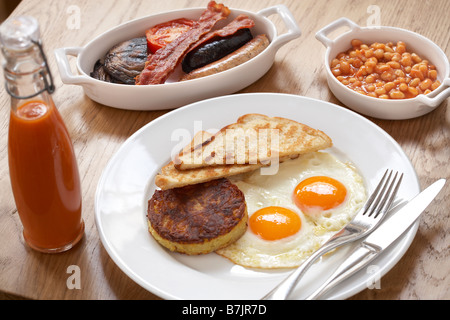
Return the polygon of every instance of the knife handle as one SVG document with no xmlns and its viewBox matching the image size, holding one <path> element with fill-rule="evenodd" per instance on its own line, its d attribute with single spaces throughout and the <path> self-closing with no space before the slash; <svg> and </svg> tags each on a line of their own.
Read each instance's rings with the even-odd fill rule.
<svg viewBox="0 0 450 320">
<path fill-rule="evenodd" d="M 328 291 L 330 289 L 337 285 L 344 280 L 364 267 L 377 256 L 381 252 L 381 248 L 367 243 L 363 242 L 355 248 L 349 256 L 321 286 L 313 293 L 306 298 L 306 300 L 313 300 L 318 298 Z"/>
</svg>

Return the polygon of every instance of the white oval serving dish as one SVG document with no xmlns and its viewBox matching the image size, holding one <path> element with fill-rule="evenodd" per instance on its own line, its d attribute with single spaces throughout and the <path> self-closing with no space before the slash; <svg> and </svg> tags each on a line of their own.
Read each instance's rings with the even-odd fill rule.
<svg viewBox="0 0 450 320">
<path fill-rule="evenodd" d="M 383 119 L 399 120 L 419 117 L 432 111 L 450 96 L 450 68 L 448 59 L 445 54 L 435 43 L 419 34 L 403 29 L 383 26 L 371 27 L 361 27 L 347 18 L 341 18 L 326 26 L 316 33 L 316 38 L 326 47 L 325 60 L 325 68 L 329 87 L 338 100 L 353 110 L 365 115 Z M 408 51 L 414 52 L 430 61 L 430 63 L 435 65 L 438 72 L 438 79 L 442 83 L 435 91 L 426 95 L 421 94 L 412 99 L 388 100 L 371 97 L 355 92 L 338 81 L 331 71 L 330 63 L 339 53 L 347 51 L 351 46 L 351 39 L 358 39 L 367 44 L 375 42 L 393 42 L 402 41 L 406 43 Z M 345 26 L 351 29 L 333 40 L 326 36 L 332 32 Z"/>
<path fill-rule="evenodd" d="M 133 20 L 120 25 L 100 35 L 83 47 L 69 47 L 56 49 L 55 54 L 62 82 L 66 84 L 81 85 L 86 95 L 96 102 L 112 107 L 131 110 L 159 110 L 176 108 L 197 101 L 236 92 L 250 85 L 264 75 L 270 68 L 274 61 L 276 53 L 283 45 L 301 35 L 301 31 L 291 12 L 283 4 L 267 8 L 255 13 L 237 9 L 231 9 L 231 14 L 226 21 L 230 21 L 240 14 L 246 14 L 255 21 L 255 26 L 251 29 L 254 36 L 265 33 L 271 43 L 264 51 L 254 58 L 239 66 L 220 73 L 202 78 L 180 82 L 173 82 L 169 79 L 165 84 L 141 86 L 108 83 L 95 79 L 90 76 L 96 61 L 105 55 L 108 50 L 118 43 L 137 37 L 144 36 L 146 30 L 157 24 L 179 18 L 198 19 L 205 8 L 198 8 L 177 10 Z M 278 14 L 288 30 L 279 36 L 275 25 L 268 17 L 274 14 Z M 76 63 L 79 74 L 74 74 L 69 66 L 68 55 L 77 57 Z"/>
</svg>

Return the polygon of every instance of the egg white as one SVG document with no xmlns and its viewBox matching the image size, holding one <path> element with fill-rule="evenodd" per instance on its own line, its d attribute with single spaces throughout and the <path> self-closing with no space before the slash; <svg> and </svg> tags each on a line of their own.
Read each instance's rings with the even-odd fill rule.
<svg viewBox="0 0 450 320">
<path fill-rule="evenodd" d="M 278 240 L 271 241 L 265 240 L 255 234 L 248 228 L 245 234 L 236 242 L 216 252 L 237 264 L 247 267 L 270 268 L 289 268 L 298 266 L 323 244 L 328 239 L 348 223 L 362 206 L 366 199 L 366 194 L 363 179 L 352 165 L 341 161 L 329 153 L 323 152 L 316 152 L 303 155 L 296 159 L 287 161 L 281 164 L 278 171 L 275 175 L 261 175 L 258 170 L 249 174 L 237 177 L 231 179 L 245 195 L 249 217 L 259 209 L 270 206 L 281 206 L 292 210 L 300 216 L 302 223 L 301 229 L 294 235 Z M 304 214 L 293 202 L 293 192 L 296 186 L 302 181 L 312 176 L 328 176 L 341 182 L 347 188 L 347 195 L 344 203 L 335 208 L 311 215 Z"/>
</svg>

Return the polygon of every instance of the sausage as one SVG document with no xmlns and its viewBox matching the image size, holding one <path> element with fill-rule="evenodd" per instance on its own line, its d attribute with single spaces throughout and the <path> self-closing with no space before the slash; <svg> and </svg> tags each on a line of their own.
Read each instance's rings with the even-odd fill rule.
<svg viewBox="0 0 450 320">
<path fill-rule="evenodd" d="M 222 72 L 242 64 L 256 56 L 264 50 L 269 45 L 269 41 L 266 35 L 258 35 L 253 39 L 249 41 L 249 42 L 232 53 L 217 61 L 195 70 L 181 77 L 180 81 L 183 81 L 195 79 Z"/>
<path fill-rule="evenodd" d="M 182 69 L 186 74 L 194 70 L 209 64 L 220 59 L 233 52 L 251 40 L 253 38 L 250 29 L 246 28 L 237 31 L 235 34 L 224 38 L 215 39 L 189 52 L 182 61 Z"/>
</svg>

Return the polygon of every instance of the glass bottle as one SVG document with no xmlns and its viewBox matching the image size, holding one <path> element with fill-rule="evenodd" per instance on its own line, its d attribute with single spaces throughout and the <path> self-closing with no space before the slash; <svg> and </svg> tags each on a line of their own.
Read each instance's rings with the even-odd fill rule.
<svg viewBox="0 0 450 320">
<path fill-rule="evenodd" d="M 17 209 L 22 223 L 24 240 L 30 247 L 41 252 L 54 253 L 66 251 L 74 246 L 84 235 L 84 224 L 81 214 L 81 188 L 78 168 L 71 140 L 62 118 L 54 104 L 51 94 L 54 90 L 53 82 L 40 41 L 39 24 L 33 17 L 22 16 L 8 19 L 0 26 L 0 41 L 5 61 L 3 66 L 7 92 L 11 95 L 11 107 L 8 140 L 8 159 L 11 184 Z"/>
</svg>

